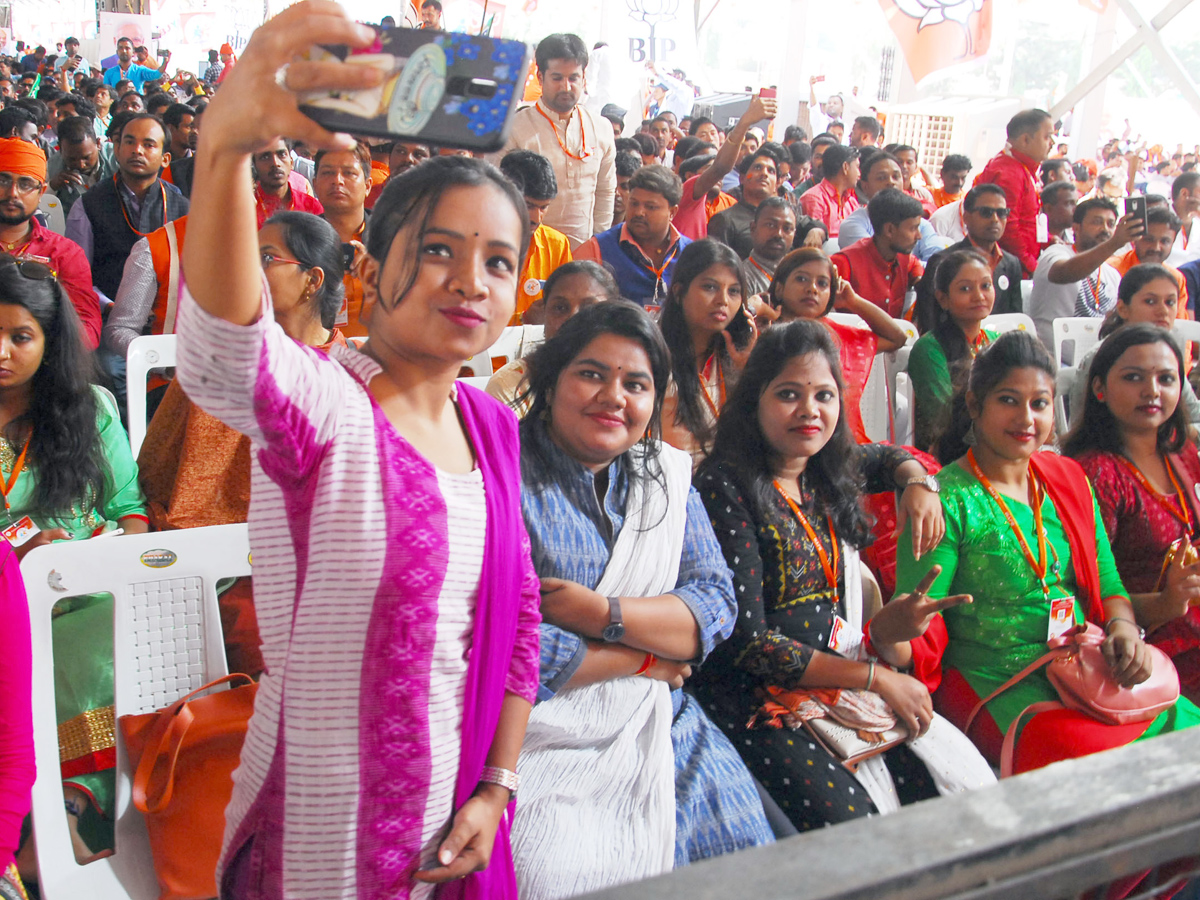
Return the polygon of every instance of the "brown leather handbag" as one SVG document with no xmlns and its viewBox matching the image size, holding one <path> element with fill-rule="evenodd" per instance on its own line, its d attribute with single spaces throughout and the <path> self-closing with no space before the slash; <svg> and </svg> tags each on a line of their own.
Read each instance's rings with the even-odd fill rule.
<svg viewBox="0 0 1200 900">
<path fill-rule="evenodd" d="M 217 896 L 216 871 L 223 838 L 225 809 L 232 794 L 232 771 L 237 767 L 258 685 L 247 675 L 232 673 L 190 693 L 160 712 L 120 717 L 119 725 L 134 774 L 132 792 L 133 803 L 145 816 L 161 900 L 206 900 Z M 203 692 L 235 680 L 246 683 L 200 697 Z"/>
</svg>

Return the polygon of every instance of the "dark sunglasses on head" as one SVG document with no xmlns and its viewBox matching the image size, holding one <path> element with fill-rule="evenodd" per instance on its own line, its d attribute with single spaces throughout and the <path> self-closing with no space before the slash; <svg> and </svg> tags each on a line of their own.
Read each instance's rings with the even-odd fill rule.
<svg viewBox="0 0 1200 900">
<path fill-rule="evenodd" d="M 977 207 L 972 211 L 986 218 L 997 218 L 1003 220 L 1008 218 L 1011 210 L 1007 208 Z"/>
<path fill-rule="evenodd" d="M 6 253 L 0 253 L 0 266 L 15 265 L 19 273 L 27 279 L 36 281 L 49 280 L 56 280 L 57 274 L 52 268 L 45 264 L 34 260 L 17 257 Z"/>
</svg>

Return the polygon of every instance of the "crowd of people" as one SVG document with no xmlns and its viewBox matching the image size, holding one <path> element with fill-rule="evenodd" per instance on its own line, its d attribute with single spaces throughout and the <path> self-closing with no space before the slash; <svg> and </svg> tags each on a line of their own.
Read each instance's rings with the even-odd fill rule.
<svg viewBox="0 0 1200 900">
<path fill-rule="evenodd" d="M 296 87 L 373 88 L 379 76 L 367 67 L 297 61 L 313 42 L 369 46 L 377 34 L 325 0 L 303 0 L 261 26 L 237 60 L 170 84 L 124 40 L 118 65 L 93 82 L 76 52 L 0 63 L 0 437 L 6 541 L 0 542 L 0 618 L 10 649 L 0 667 L 0 881 L 18 896 L 38 882 L 36 849 L 24 822 L 33 778 L 28 615 L 18 567 L 29 550 L 53 541 L 247 522 L 256 576 L 221 587 L 220 612 L 230 666 L 260 684 L 226 815 L 217 884 L 228 900 L 349 897 L 567 898 L 792 835 L 993 784 L 1015 734 L 1014 773 L 1200 724 L 1199 463 L 1190 355 L 1170 334 L 1200 289 L 1200 245 L 1188 246 L 1200 200 L 1195 158 L 1153 167 L 1164 194 L 1147 191 L 1127 158 L 1121 192 L 1143 190 L 1147 216 L 1121 215 L 1111 185 L 1056 157 L 1054 120 L 1035 108 L 1010 120 L 1005 147 L 972 178 L 972 160 L 952 153 L 933 178 L 913 147 L 887 143 L 885 122 L 863 115 L 846 130 L 832 99 L 813 115 L 822 133 L 778 125 L 775 99 L 757 94 L 731 127 L 657 109 L 626 136 L 628 112 L 584 105 L 589 49 L 576 34 L 553 34 L 536 45 L 536 96 L 514 114 L 504 148 L 490 157 L 416 142 L 329 134 L 298 110 Z M 79 862 L 112 852 L 115 793 L 111 595 L 64 600 L 53 620 L 64 805 Z M 1174 664 L 1182 689 L 1149 719 L 1113 725 L 1077 709 L 1028 707 L 1058 697 L 1044 670 L 1007 683 L 1057 641 L 1088 625 L 1099 635 L 1113 690 L 1133 690 L 1153 676 L 1152 645 Z M 871 442 L 860 404 L 878 354 L 902 349 L 916 328 L 907 368 L 917 396 L 914 447 Z M 1051 327 L 1061 316 L 1102 319 L 1102 343 L 1078 361 L 1069 434 L 1058 434 Z M 542 325 L 541 344 L 493 372 L 484 392 L 460 378 L 509 326 Z M 177 335 L 177 369 L 126 385 L 124 355 L 140 334 Z M 152 417 L 135 460 L 122 421 L 127 391 L 148 391 Z M 1028 313 L 1037 327 L 1000 333 L 988 325 L 994 313 Z M 41 200 L 51 190 L 67 212 L 61 235 L 44 222 Z M 440 28 L 439 0 L 424 0 L 425 28 Z"/>
</svg>

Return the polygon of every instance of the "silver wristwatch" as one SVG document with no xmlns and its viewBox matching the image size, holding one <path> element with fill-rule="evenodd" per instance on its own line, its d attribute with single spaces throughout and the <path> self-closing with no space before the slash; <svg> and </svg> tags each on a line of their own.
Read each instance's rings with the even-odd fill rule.
<svg viewBox="0 0 1200 900">
<path fill-rule="evenodd" d="M 921 476 L 915 476 L 907 480 L 904 485 L 905 488 L 916 485 L 923 487 L 935 494 L 940 493 L 940 484 L 935 476 L 927 473 Z"/>
</svg>

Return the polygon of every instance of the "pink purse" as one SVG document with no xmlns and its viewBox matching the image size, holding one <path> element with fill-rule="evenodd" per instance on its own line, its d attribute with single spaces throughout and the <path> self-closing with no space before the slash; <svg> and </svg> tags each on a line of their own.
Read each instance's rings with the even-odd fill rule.
<svg viewBox="0 0 1200 900">
<path fill-rule="evenodd" d="M 962 730 L 968 734 L 977 714 L 993 699 L 1045 665 L 1049 680 L 1059 694 L 1059 700 L 1036 703 L 1025 708 L 1011 723 L 1005 735 L 1001 759 L 1001 773 L 1004 778 L 1012 774 L 1012 757 L 1016 734 L 1024 716 L 1053 709 L 1068 708 L 1082 712 L 1106 724 L 1120 725 L 1151 720 L 1175 704 L 1181 694 L 1178 674 L 1170 658 L 1148 642 L 1145 647 L 1150 655 L 1152 672 L 1147 680 L 1131 688 L 1122 687 L 1112 678 L 1111 669 L 1100 648 L 1106 636 L 1096 624 L 1088 623 L 1046 643 L 1050 650 L 976 704 Z"/>
</svg>

